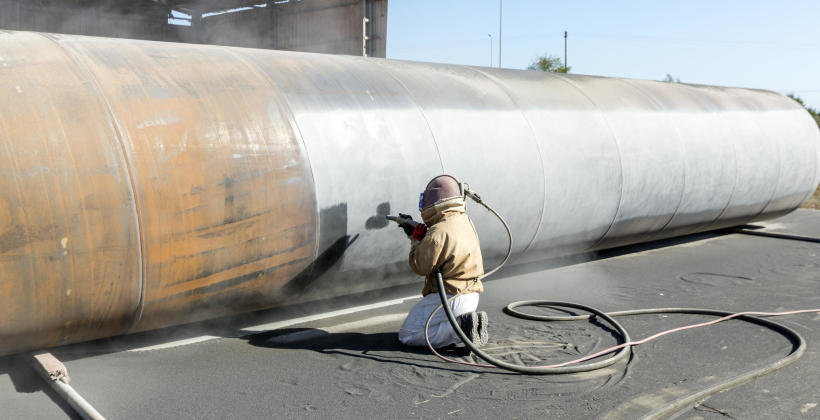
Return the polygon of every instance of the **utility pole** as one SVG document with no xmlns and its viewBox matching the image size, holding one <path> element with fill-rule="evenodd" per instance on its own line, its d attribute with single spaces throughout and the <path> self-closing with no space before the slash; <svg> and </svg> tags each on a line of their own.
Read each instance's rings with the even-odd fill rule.
<svg viewBox="0 0 820 420">
<path fill-rule="evenodd" d="M 568 69 L 567 58 L 567 31 L 564 31 L 564 68 L 567 69 Z"/>
<path fill-rule="evenodd" d="M 492 36 L 491 34 L 487 34 L 489 39 L 490 49 L 490 67 L 492 67 L 493 59 L 493 43 Z"/>
<path fill-rule="evenodd" d="M 503 0 L 499 0 L 499 52 L 498 67 L 501 68 L 501 62 L 502 42 L 502 24 L 503 4 Z"/>
</svg>

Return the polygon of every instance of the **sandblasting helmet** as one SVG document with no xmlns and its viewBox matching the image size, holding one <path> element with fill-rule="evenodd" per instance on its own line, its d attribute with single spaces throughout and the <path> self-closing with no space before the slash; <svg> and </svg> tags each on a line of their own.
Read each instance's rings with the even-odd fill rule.
<svg viewBox="0 0 820 420">
<path fill-rule="evenodd" d="M 419 202 L 419 211 L 423 210 L 433 205 L 442 200 L 454 197 L 459 197 L 464 195 L 461 183 L 454 177 L 450 175 L 441 175 L 432 179 L 427 185 L 424 192 L 421 194 Z"/>
</svg>

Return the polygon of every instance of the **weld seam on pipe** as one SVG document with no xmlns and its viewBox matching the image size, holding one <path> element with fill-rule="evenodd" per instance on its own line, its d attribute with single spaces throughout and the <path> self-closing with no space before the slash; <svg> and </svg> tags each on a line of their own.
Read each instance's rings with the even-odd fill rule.
<svg viewBox="0 0 820 420">
<path fill-rule="evenodd" d="M 637 84 L 628 79 L 624 82 L 629 85 L 638 92 L 658 107 L 658 112 L 666 118 L 674 133 L 680 147 L 681 155 L 681 189 L 677 205 L 667 221 L 655 232 L 648 232 L 647 241 L 656 240 L 667 228 L 678 215 L 685 197 L 687 176 L 686 178 L 687 153 L 686 144 L 681 135 L 678 123 L 679 122 L 668 116 L 669 109 L 653 95 Z"/>
<path fill-rule="evenodd" d="M 546 166 L 544 160 L 544 152 L 540 143 L 538 135 L 522 106 L 517 102 L 509 87 L 498 78 L 482 70 L 475 68 L 469 68 L 485 77 L 498 87 L 510 101 L 514 105 L 515 109 L 521 116 L 531 134 L 531 138 L 537 152 L 541 171 L 541 178 L 543 182 L 543 196 L 541 208 L 539 210 L 539 217 L 536 226 L 532 235 L 518 255 L 520 257 L 526 254 L 536 240 L 541 230 L 545 213 L 546 213 L 548 198 L 548 185 L 546 171 Z"/>
<path fill-rule="evenodd" d="M 591 95 L 578 84 L 569 78 L 556 74 L 555 78 L 567 84 L 580 93 L 593 107 L 595 111 L 600 117 L 609 134 L 617 153 L 619 174 L 620 181 L 619 186 L 618 201 L 615 208 L 612 219 L 609 225 L 600 238 L 591 243 L 584 251 L 588 251 L 595 250 L 598 245 L 605 241 L 608 236 L 617 222 L 623 206 L 624 188 L 625 180 L 622 147 L 621 141 L 618 134 L 613 127 L 612 123 L 606 114 L 605 109 L 594 100 Z"/>
<path fill-rule="evenodd" d="M 319 181 L 316 173 L 316 169 L 313 164 L 309 148 L 297 120 L 297 115 L 287 96 L 282 88 L 257 60 L 251 54 L 241 54 L 232 48 L 221 46 L 217 46 L 235 58 L 242 63 L 264 84 L 272 90 L 274 100 L 291 128 L 292 132 L 298 139 L 306 160 L 315 194 L 316 205 L 313 210 L 315 217 L 315 232 L 321 232 L 321 213 L 319 207 Z M 319 235 L 314 238 L 313 251 L 313 258 L 316 259 L 320 253 L 321 239 Z"/>
<path fill-rule="evenodd" d="M 138 245 L 135 249 L 137 253 L 137 267 L 138 271 L 136 284 L 138 288 L 136 306 L 132 314 L 132 321 L 127 331 L 132 331 L 140 321 L 144 310 L 146 295 L 146 285 L 145 276 L 148 271 L 146 265 L 145 230 L 139 193 L 132 156 L 126 144 L 128 135 L 110 101 L 105 95 L 104 90 L 97 77 L 84 59 L 83 55 L 70 46 L 59 42 L 51 36 L 43 35 L 43 37 L 54 44 L 61 53 L 65 55 L 74 66 L 81 76 L 88 84 L 89 90 L 93 92 L 96 100 L 110 125 L 116 146 L 120 154 L 128 180 L 127 184 L 132 201 Z"/>
<path fill-rule="evenodd" d="M 382 66 L 386 74 L 400 86 L 407 95 L 408 99 L 413 103 L 424 121 L 435 149 L 441 169 L 444 174 L 448 171 L 445 168 L 439 145 L 435 137 L 435 134 L 425 111 L 420 102 L 415 97 L 411 91 L 407 86 L 397 75 L 392 72 L 388 66 Z"/>
</svg>

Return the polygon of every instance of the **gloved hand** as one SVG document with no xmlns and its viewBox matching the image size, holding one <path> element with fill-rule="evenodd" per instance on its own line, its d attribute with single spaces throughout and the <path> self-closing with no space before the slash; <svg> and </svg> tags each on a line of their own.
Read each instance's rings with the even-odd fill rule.
<svg viewBox="0 0 820 420">
<path fill-rule="evenodd" d="M 425 235 L 427 230 L 427 226 L 423 223 L 415 222 L 410 215 L 402 214 L 400 212 L 399 217 L 399 225 L 404 231 L 407 236 L 412 240 L 417 241 L 421 241 Z"/>
<path fill-rule="evenodd" d="M 399 213 L 399 227 L 402 228 L 407 236 L 411 236 L 415 227 L 417 224 L 410 215 Z"/>
</svg>

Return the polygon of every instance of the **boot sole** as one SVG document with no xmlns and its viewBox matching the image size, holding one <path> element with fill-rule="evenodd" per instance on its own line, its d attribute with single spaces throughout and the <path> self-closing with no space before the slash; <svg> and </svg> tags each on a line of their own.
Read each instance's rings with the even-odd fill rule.
<svg viewBox="0 0 820 420">
<path fill-rule="evenodd" d="M 477 317 L 478 324 L 477 329 L 477 341 L 479 342 L 475 344 L 479 347 L 486 345 L 488 342 L 488 328 L 487 330 L 488 322 L 488 317 L 486 312 L 481 311 L 476 313 Z"/>
</svg>

